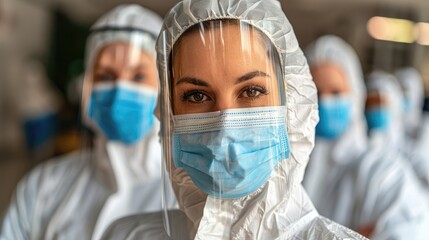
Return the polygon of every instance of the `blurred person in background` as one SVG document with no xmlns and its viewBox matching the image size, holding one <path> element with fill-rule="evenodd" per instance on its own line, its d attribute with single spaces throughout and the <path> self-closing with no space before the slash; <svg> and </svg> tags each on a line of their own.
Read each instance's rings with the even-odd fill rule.
<svg viewBox="0 0 429 240">
<path fill-rule="evenodd" d="M 417 175 L 423 184 L 428 188 L 429 184 L 429 138 L 424 121 L 423 111 L 424 97 L 424 89 L 423 80 L 419 72 L 415 68 L 409 67 L 396 70 L 395 74 L 402 88 L 404 98 L 403 103 L 404 108 L 403 119 L 403 123 L 405 131 L 404 140 L 400 147 L 405 155 L 410 161 Z"/>
<path fill-rule="evenodd" d="M 404 143 L 406 135 L 404 117 L 404 95 L 397 78 L 393 75 L 377 69 L 368 76 L 367 87 L 368 94 L 366 104 L 365 114 L 368 126 L 368 134 L 373 145 L 387 145 L 395 148 L 395 151 L 400 150 L 402 153 L 402 147 Z"/>
<path fill-rule="evenodd" d="M 164 158 L 172 185 L 180 207 L 174 214 L 170 211 L 164 217 L 155 221 L 154 215 L 137 216 L 121 219 L 109 228 L 104 239 L 163 239 L 163 221 L 171 239 L 365 239 L 358 234 L 319 215 L 301 185 L 302 176 L 313 146 L 315 126 L 317 122 L 317 92 L 311 77 L 306 60 L 299 46 L 292 27 L 283 12 L 278 0 L 186 0 L 178 3 L 166 16 L 157 45 L 161 87 L 159 103 Z M 159 233 L 155 234 L 157 224 Z"/>
<path fill-rule="evenodd" d="M 82 95 L 82 111 L 85 124 L 95 132 L 92 147 L 47 162 L 39 166 L 31 172 L 19 183 L 13 200 L 8 210 L 2 225 L 0 239 L 99 239 L 102 233 L 111 222 L 126 215 L 144 212 L 158 211 L 162 208 L 161 183 L 161 153 L 158 135 L 159 124 L 153 114 L 157 99 L 158 85 L 155 55 L 155 41 L 161 27 L 162 21 L 156 14 L 137 5 L 121 5 L 100 18 L 93 26 L 88 40 L 86 62 L 87 66 Z M 175 198 L 164 201 L 171 207 L 175 206 Z"/>
<path fill-rule="evenodd" d="M 398 80 L 401 87 L 403 93 L 404 127 L 407 137 L 414 138 L 418 135 L 418 130 L 421 122 L 423 105 L 424 101 L 424 89 L 423 80 L 419 72 L 415 68 L 411 67 L 407 67 L 399 69 L 395 72 L 395 76 Z"/>
<path fill-rule="evenodd" d="M 363 75 L 360 63 L 356 53 L 346 42 L 335 36 L 328 35 L 318 38 L 308 49 L 307 56 L 310 67 L 319 95 L 319 122 L 316 128 L 316 141 L 304 179 L 304 186 L 320 214 L 351 228 L 372 239 L 409 239 L 411 233 L 414 239 L 426 239 L 429 225 L 429 211 L 423 195 L 419 192 L 418 183 L 411 168 L 397 155 L 374 148 L 368 143 L 367 130 L 364 116 L 366 93 Z"/>
</svg>

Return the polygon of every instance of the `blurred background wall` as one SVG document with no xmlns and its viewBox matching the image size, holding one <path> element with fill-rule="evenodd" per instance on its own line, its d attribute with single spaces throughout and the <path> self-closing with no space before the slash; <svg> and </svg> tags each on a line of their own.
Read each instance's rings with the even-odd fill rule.
<svg viewBox="0 0 429 240">
<path fill-rule="evenodd" d="M 138 3 L 157 12 L 162 16 L 178 1 L 172 0 L 146 0 L 134 1 L 112 0 L 0 0 L 0 216 L 7 205 L 18 180 L 29 170 L 40 162 L 55 156 L 79 149 L 81 142 L 80 136 L 84 129 L 81 124 L 79 111 L 81 82 L 84 69 L 84 50 L 89 28 L 98 17 L 109 9 L 120 3 Z M 293 26 L 303 49 L 318 36 L 329 33 L 339 35 L 351 44 L 359 54 L 365 73 L 369 72 L 376 68 L 391 71 L 403 66 L 413 66 L 420 70 L 425 80 L 426 92 L 429 96 L 429 23 L 429 0 L 423 0 L 297 0 L 281 0 L 282 6 Z"/>
</svg>

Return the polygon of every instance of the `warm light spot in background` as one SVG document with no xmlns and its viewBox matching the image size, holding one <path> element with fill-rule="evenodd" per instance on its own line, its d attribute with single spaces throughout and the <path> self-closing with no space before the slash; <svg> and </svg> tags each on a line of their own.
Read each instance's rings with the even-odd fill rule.
<svg viewBox="0 0 429 240">
<path fill-rule="evenodd" d="M 425 23 L 421 22 L 416 24 L 417 36 L 417 43 L 421 44 L 422 45 L 429 45 L 429 23 Z"/>
<path fill-rule="evenodd" d="M 395 42 L 410 43 L 414 42 L 416 38 L 416 33 L 415 29 L 414 22 L 410 21 L 410 20 L 391 18 L 376 16 L 370 19 L 367 24 L 367 28 L 369 35 L 378 40 L 382 40 Z"/>
</svg>

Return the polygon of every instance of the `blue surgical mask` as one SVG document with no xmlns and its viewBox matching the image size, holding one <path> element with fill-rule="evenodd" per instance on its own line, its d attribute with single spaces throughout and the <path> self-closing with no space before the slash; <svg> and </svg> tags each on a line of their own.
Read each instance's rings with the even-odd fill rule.
<svg viewBox="0 0 429 240">
<path fill-rule="evenodd" d="M 365 114 L 369 130 L 383 130 L 387 128 L 389 124 L 390 119 L 389 118 L 389 113 L 387 109 L 383 108 L 375 108 L 373 109 L 367 110 Z"/>
<path fill-rule="evenodd" d="M 115 85 L 95 84 L 92 92 L 88 111 L 88 115 L 109 140 L 118 141 L 128 144 L 133 144 L 144 138 L 153 127 L 155 119 L 153 112 L 156 104 L 157 96 L 157 92 L 153 90 L 134 83 L 119 83 Z"/>
<path fill-rule="evenodd" d="M 319 100 L 319 117 L 320 119 L 318 124 L 316 127 L 316 136 L 331 140 L 336 139 L 342 135 L 348 128 L 350 124 L 351 106 L 351 101 L 348 97 L 342 96 L 331 96 L 327 97 L 321 97 Z"/>
<path fill-rule="evenodd" d="M 41 147 L 48 142 L 53 140 L 55 136 L 58 118 L 57 120 L 57 114 L 49 111 L 39 116 L 28 118 L 24 120 L 23 125 L 26 143 L 27 143 L 27 147 L 31 150 L 36 150 Z"/>
<path fill-rule="evenodd" d="M 272 172 L 281 161 L 289 157 L 290 150 L 285 121 L 286 107 L 261 107 L 257 108 L 236 109 L 210 113 L 179 115 L 174 117 L 173 157 L 176 167 L 184 169 L 198 188 L 210 195 L 220 198 L 239 198 L 254 192 L 268 180 Z"/>
</svg>

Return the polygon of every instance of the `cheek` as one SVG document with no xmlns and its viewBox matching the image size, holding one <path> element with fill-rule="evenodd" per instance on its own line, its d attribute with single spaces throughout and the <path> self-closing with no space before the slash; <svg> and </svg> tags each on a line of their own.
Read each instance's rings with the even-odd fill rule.
<svg viewBox="0 0 429 240">
<path fill-rule="evenodd" d="M 148 85 L 152 86 L 154 88 L 158 89 L 158 86 L 159 84 L 157 72 L 154 70 L 155 71 L 150 71 L 148 78 L 148 82 L 147 80 Z"/>
<path fill-rule="evenodd" d="M 174 115 L 181 114 L 185 114 L 186 112 L 186 106 L 184 102 L 180 100 L 182 99 L 181 98 L 180 91 L 177 89 L 173 89 L 172 92 L 171 100 L 172 102 L 171 104 L 173 109 L 173 113 Z"/>
</svg>

